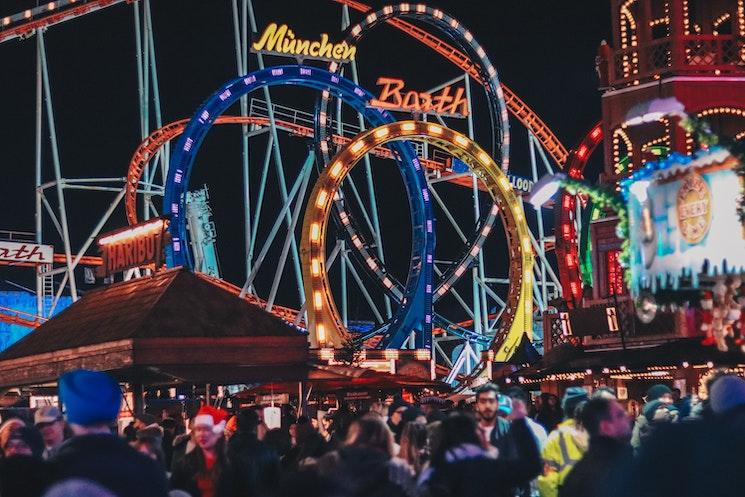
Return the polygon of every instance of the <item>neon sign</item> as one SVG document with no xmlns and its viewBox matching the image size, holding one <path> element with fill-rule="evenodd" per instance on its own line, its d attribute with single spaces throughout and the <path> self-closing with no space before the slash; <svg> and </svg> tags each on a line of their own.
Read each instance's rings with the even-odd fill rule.
<svg viewBox="0 0 745 497">
<path fill-rule="evenodd" d="M 98 241 L 99 248 L 104 262 L 98 269 L 98 275 L 104 277 L 133 268 L 154 265 L 156 269 L 162 266 L 165 231 L 168 222 L 160 217 L 103 235 Z"/>
<path fill-rule="evenodd" d="M 468 102 L 465 96 L 465 88 L 459 87 L 452 95 L 452 87 L 449 85 L 434 93 L 412 91 L 404 91 L 405 83 L 402 79 L 379 77 L 376 84 L 383 87 L 378 98 L 371 100 L 369 105 L 373 107 L 409 112 L 414 112 L 426 114 L 437 114 L 452 117 L 466 117 L 469 113 Z"/>
<path fill-rule="evenodd" d="M 32 243 L 22 243 L 6 241 L 0 241 L 0 260 L 8 261 L 32 263 L 47 263 L 51 264 L 53 261 L 53 247 L 49 245 L 40 245 Z"/>
<path fill-rule="evenodd" d="M 357 48 L 345 42 L 335 44 L 329 42 L 329 35 L 323 32 L 319 41 L 304 40 L 296 37 L 293 31 L 285 24 L 270 23 L 265 29 L 256 42 L 251 45 L 252 52 L 276 55 L 291 56 L 329 61 L 334 61 L 343 63 L 354 60 Z"/>
</svg>

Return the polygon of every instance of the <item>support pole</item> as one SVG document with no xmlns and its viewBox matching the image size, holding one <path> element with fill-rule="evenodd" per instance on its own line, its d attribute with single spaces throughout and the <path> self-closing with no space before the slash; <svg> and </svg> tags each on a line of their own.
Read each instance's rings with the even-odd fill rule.
<svg viewBox="0 0 745 497">
<path fill-rule="evenodd" d="M 43 87 L 45 95 L 46 110 L 51 142 L 52 155 L 55 177 L 57 184 L 56 188 L 58 200 L 58 208 L 60 216 L 60 222 L 62 230 L 66 264 L 67 264 L 71 295 L 74 302 L 78 299 L 77 289 L 72 264 L 71 247 L 67 220 L 67 216 L 63 189 L 64 185 L 62 178 L 54 117 L 45 48 L 43 31 L 40 28 L 37 32 L 37 46 L 40 57 L 41 63 Z"/>
</svg>

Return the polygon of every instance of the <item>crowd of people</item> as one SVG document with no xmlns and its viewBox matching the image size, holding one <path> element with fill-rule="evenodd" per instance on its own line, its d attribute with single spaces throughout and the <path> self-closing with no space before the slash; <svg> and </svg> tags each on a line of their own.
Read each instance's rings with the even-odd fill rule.
<svg viewBox="0 0 745 497">
<path fill-rule="evenodd" d="M 397 396 L 391 404 L 375 403 L 365 412 L 355 412 L 344 406 L 317 419 L 297 415 L 287 408 L 278 426 L 269 430 L 261 408 L 249 407 L 232 414 L 206 404 L 185 424 L 140 413 L 120 437 L 113 429 L 121 406 L 121 391 L 116 381 L 105 373 L 79 370 L 62 375 L 58 384 L 63 411 L 54 405 L 37 408 L 31 423 L 18 418 L 6 419 L 0 426 L 0 497 L 185 497 L 462 497 L 601 497 L 679 495 L 740 496 L 744 487 L 742 467 L 745 462 L 745 380 L 736 376 L 718 375 L 711 378 L 707 400 L 693 407 L 664 384 L 650 387 L 637 419 L 632 419 L 609 387 L 596 388 L 590 395 L 584 387 L 569 387 L 561 397 L 543 393 L 534 404 L 526 391 L 516 386 L 502 392 L 491 382 L 478 388 L 472 401 L 453 405 L 438 397 L 423 397 L 414 405 Z"/>
</svg>

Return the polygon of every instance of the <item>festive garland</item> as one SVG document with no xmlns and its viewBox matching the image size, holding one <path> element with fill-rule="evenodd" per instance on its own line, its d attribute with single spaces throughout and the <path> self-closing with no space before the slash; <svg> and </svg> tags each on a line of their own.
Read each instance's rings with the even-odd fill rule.
<svg viewBox="0 0 745 497">
<path fill-rule="evenodd" d="M 616 231 L 617 235 L 622 241 L 621 250 L 619 256 L 619 262 L 624 269 L 624 278 L 627 283 L 630 281 L 630 269 L 629 265 L 630 257 L 629 227 L 628 214 L 623 199 L 613 191 L 603 186 L 598 186 L 590 185 L 580 180 L 567 177 L 561 180 L 560 185 L 571 195 L 576 195 L 580 193 L 586 194 L 595 206 L 602 210 L 606 209 L 610 209 L 616 213 L 619 219 Z"/>
</svg>

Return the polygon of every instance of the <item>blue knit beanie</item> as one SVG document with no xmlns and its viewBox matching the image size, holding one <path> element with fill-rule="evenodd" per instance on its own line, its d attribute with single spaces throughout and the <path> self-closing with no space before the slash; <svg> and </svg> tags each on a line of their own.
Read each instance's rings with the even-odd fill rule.
<svg viewBox="0 0 745 497">
<path fill-rule="evenodd" d="M 121 404 L 121 392 L 118 384 L 115 379 L 106 373 L 80 369 L 66 373 L 59 378 L 59 392 L 68 422 L 84 426 L 89 426 L 114 422 L 117 417 Z"/>
</svg>

